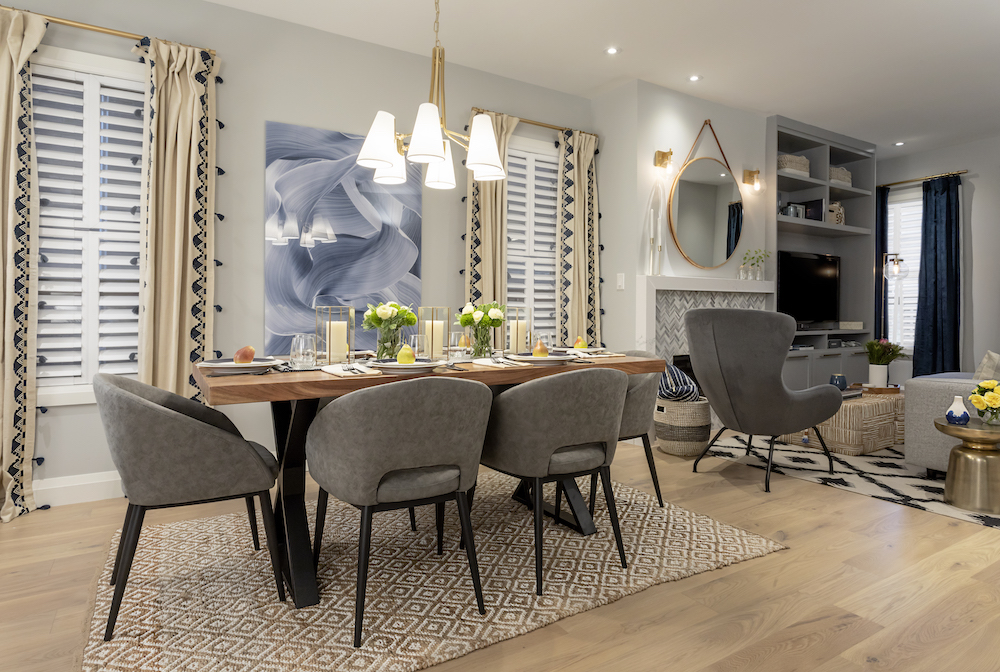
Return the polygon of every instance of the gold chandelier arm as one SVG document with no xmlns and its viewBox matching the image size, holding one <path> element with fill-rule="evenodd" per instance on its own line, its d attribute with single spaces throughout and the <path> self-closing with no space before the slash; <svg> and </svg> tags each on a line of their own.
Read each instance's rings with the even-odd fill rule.
<svg viewBox="0 0 1000 672">
<path fill-rule="evenodd" d="M 469 144 L 470 136 L 459 134 L 451 131 L 446 128 L 442 127 L 443 131 L 448 138 L 466 150 L 469 148 Z"/>
</svg>

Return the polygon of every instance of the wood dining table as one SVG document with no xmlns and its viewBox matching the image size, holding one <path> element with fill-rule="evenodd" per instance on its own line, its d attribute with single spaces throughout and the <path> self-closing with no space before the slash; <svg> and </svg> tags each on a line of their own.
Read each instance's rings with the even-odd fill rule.
<svg viewBox="0 0 1000 672">
<path fill-rule="evenodd" d="M 318 370 L 285 372 L 272 371 L 262 375 L 238 375 L 212 376 L 196 364 L 192 366 L 193 376 L 207 404 L 213 406 L 261 402 L 270 403 L 279 471 L 274 505 L 283 574 L 295 606 L 299 608 L 317 604 L 319 597 L 305 502 L 306 472 L 305 442 L 308 429 L 317 412 L 321 399 L 339 397 L 364 388 L 428 375 L 475 380 L 491 386 L 511 386 L 546 376 L 584 368 L 611 368 L 630 374 L 663 372 L 666 363 L 660 359 L 621 356 L 587 359 L 556 366 L 546 365 L 511 366 L 500 368 L 466 362 L 457 364 L 461 370 L 439 367 L 430 372 L 405 375 L 380 374 L 339 377 Z M 570 511 L 562 511 L 558 520 L 584 534 L 592 534 L 596 529 L 587 505 L 574 480 L 568 479 L 562 483 Z M 531 506 L 523 485 L 511 495 L 517 500 Z M 554 507 L 546 504 L 546 515 L 555 515 Z"/>
</svg>

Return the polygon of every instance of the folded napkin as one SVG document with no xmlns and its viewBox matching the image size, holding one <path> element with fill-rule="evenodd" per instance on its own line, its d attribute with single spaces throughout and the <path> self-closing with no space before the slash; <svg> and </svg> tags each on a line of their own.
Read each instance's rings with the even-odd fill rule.
<svg viewBox="0 0 1000 672">
<path fill-rule="evenodd" d="M 518 362 L 507 359 L 501 359 L 502 363 L 498 363 L 489 358 L 481 358 L 479 359 L 474 359 L 472 363 L 479 365 L 496 368 L 512 368 L 516 366 L 530 366 L 530 363 Z"/>
<path fill-rule="evenodd" d="M 346 371 L 343 364 L 338 364 L 323 366 L 321 370 L 326 373 L 339 377 L 350 377 L 373 376 L 380 375 L 381 371 L 377 369 L 373 369 L 360 364 L 355 363 L 354 367 L 358 371 Z"/>
<path fill-rule="evenodd" d="M 618 357 L 624 356 L 623 354 L 606 352 L 593 353 L 574 349 L 567 350 L 567 354 L 576 356 L 580 358 L 595 358 Z"/>
</svg>

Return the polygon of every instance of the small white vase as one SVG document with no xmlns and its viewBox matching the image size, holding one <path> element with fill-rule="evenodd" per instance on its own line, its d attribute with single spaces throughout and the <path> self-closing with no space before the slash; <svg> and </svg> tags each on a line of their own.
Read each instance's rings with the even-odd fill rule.
<svg viewBox="0 0 1000 672">
<path fill-rule="evenodd" d="M 884 388 L 888 386 L 888 365 L 869 364 L 869 382 L 873 387 Z"/>
<path fill-rule="evenodd" d="M 970 416 L 961 396 L 955 396 L 951 405 L 947 410 L 945 416 L 949 424 L 962 425 L 968 424 Z"/>
</svg>

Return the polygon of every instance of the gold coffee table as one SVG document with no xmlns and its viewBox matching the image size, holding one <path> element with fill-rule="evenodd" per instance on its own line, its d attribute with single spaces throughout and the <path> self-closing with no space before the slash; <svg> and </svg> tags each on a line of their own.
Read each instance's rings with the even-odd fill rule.
<svg viewBox="0 0 1000 672">
<path fill-rule="evenodd" d="M 1000 440 L 1000 426 L 986 424 L 978 419 L 970 419 L 968 425 L 950 425 L 945 418 L 941 417 L 934 420 L 937 429 L 945 434 L 961 439 L 962 443 L 951 450 L 945 488 L 944 501 L 956 507 L 981 513 L 1000 514 L 1000 451 L 996 448 Z"/>
</svg>

